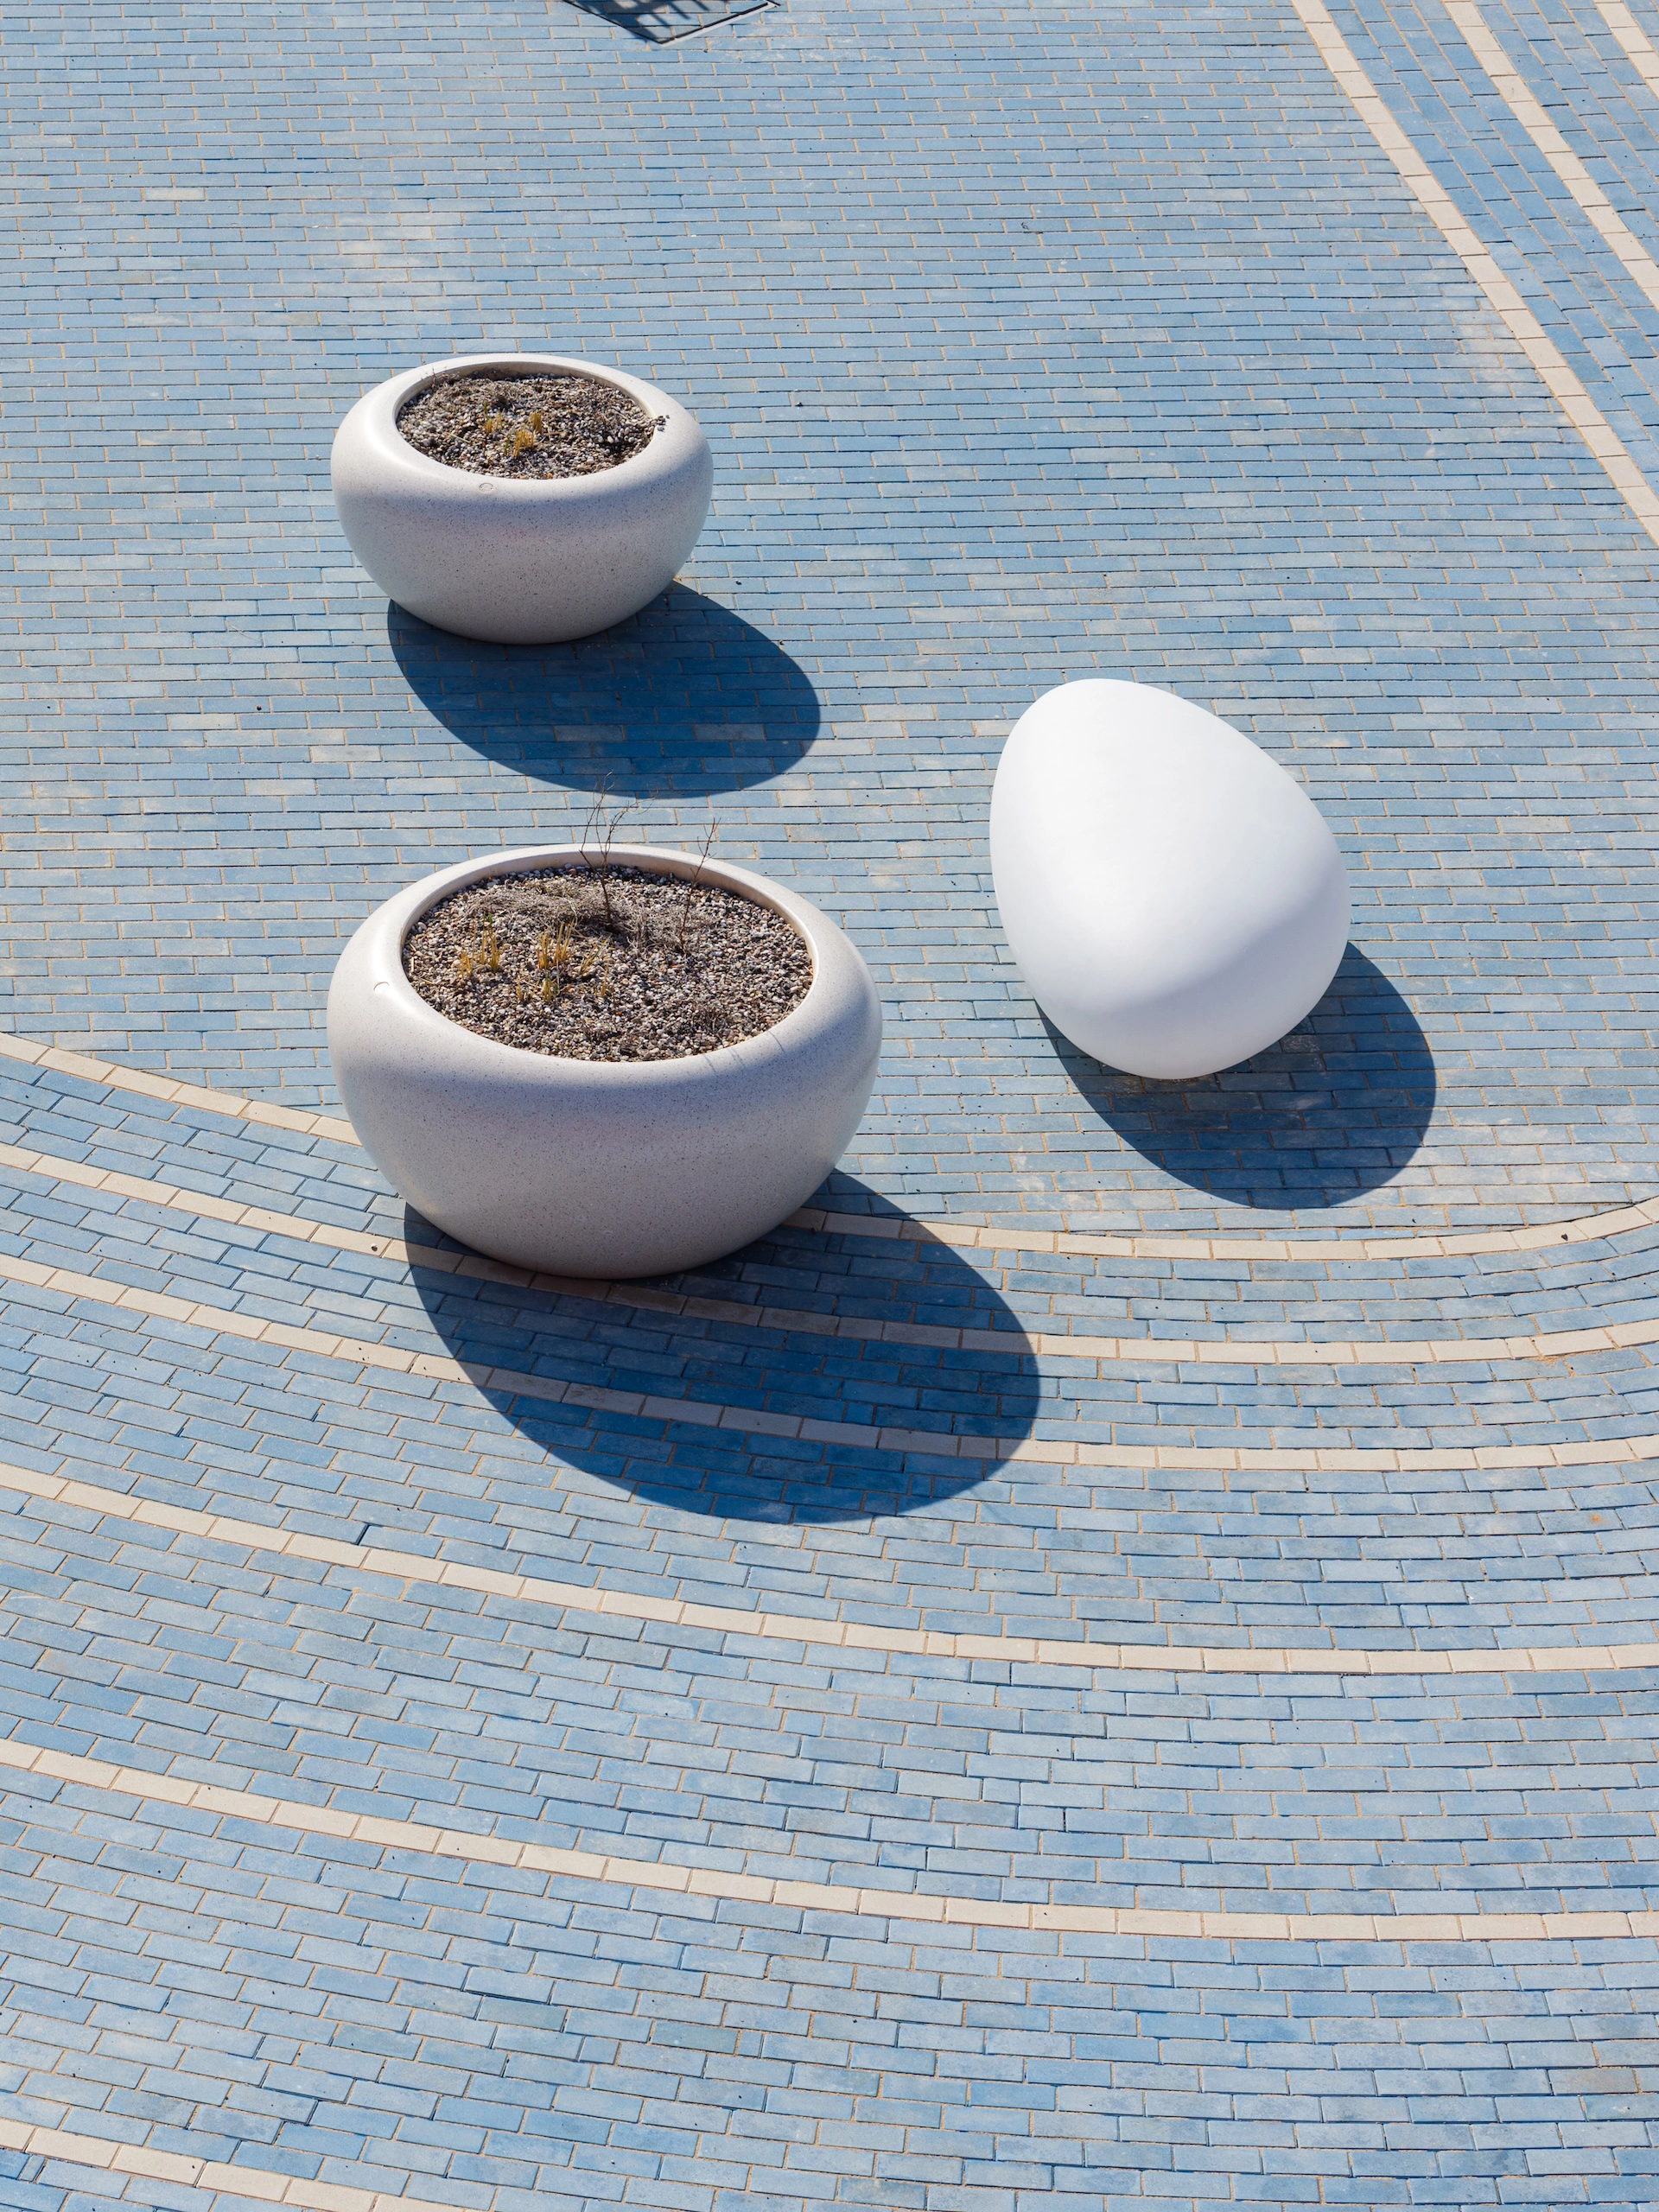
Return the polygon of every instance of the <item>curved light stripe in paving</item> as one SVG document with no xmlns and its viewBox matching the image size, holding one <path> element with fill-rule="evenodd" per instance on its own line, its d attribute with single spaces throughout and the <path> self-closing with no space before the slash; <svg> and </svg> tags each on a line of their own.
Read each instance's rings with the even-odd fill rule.
<svg viewBox="0 0 1659 2212">
<path fill-rule="evenodd" d="M 242 2199 L 296 2208 L 298 2212 L 467 2212 L 467 2208 L 410 2195 L 384 2193 L 291 2177 L 239 2164 L 231 2164 L 0 2118 L 0 2148 L 103 2172 L 166 2184 L 169 2198 L 181 2187 L 224 2193 Z"/>
<path fill-rule="evenodd" d="M 1659 1667 L 1659 1637 L 1618 1644 L 1440 1649 L 1175 1646 L 891 1629 L 831 1618 L 708 1605 L 475 1567 L 384 1547 L 367 1547 L 165 1503 L 68 1478 L 0 1463 L 0 1488 L 77 1510 L 217 1542 L 415 1584 L 429 1584 L 624 1621 L 684 1627 L 733 1637 L 861 1653 L 1001 1663 L 1074 1671 L 1409 1676 L 1614 1671 Z"/>
<path fill-rule="evenodd" d="M 1083 1439 L 1007 1438 L 831 1421 L 708 1401 L 620 1391 L 346 1338 L 154 1293 L 14 1257 L 0 1257 L 0 1280 L 224 1337 L 352 1365 L 365 1386 L 378 1374 L 398 1374 L 425 1381 L 471 1384 L 480 1390 L 634 1418 L 711 1427 L 747 1435 L 813 1442 L 851 1451 L 893 1452 L 986 1463 L 1028 1462 L 1089 1467 L 1388 1471 L 1605 1465 L 1659 1458 L 1659 1434 L 1566 1444 L 1358 1449 L 1349 1447 L 1215 1447 L 1103 1445 Z M 1575 1332 L 1575 1349 L 1605 1349 L 1615 1332 Z M 1159 1351 L 1177 1364 L 1187 1349 L 1157 1341 Z M 1226 1347 L 1230 1365 L 1252 1364 L 1238 1345 Z M 1328 1347 L 1319 1347 L 1321 1364 L 1339 1364 Z M 1478 1347 L 1460 1347 L 1465 1362 L 1481 1357 Z"/>
<path fill-rule="evenodd" d="M 947 1926 L 1097 1935 L 1248 1941 L 1475 1942 L 1659 1937 L 1659 1910 L 1433 1915 L 1305 1915 L 1063 1904 L 817 1883 L 583 1852 L 334 1808 L 131 1768 L 13 1740 L 0 1741 L 0 1770 L 232 1820 L 383 1849 L 398 1849 L 575 1880 L 710 1900 Z"/>
<path fill-rule="evenodd" d="M 1020 1223 L 971 1224 L 893 1217 L 845 1216 L 815 1208 L 800 1209 L 787 1224 L 812 1231 L 882 1241 L 907 1240 L 960 1249 L 1060 1254 L 1083 1257 L 1233 1260 L 1244 1262 L 1312 1260 L 1350 1262 L 1532 1252 L 1629 1234 L 1659 1224 L 1658 1197 L 1630 1205 L 1604 1209 L 1564 1221 L 1494 1230 L 1291 1238 L 1250 1235 L 1091 1233 L 1037 1230 Z M 99 1085 L 262 1126 L 359 1146 L 349 1122 L 319 1113 L 278 1107 L 230 1091 L 192 1085 L 0 1033 L 0 1055 Z"/>
<path fill-rule="evenodd" d="M 1516 117 L 1588 219 L 1653 306 L 1659 308 L 1659 267 L 1629 228 L 1534 95 L 1471 0 L 1446 0 L 1446 11 L 1502 99 Z"/>
<path fill-rule="evenodd" d="M 895 1322 L 658 1291 L 629 1284 L 536 1274 L 465 1251 L 452 1251 L 208 1196 L 161 1181 L 99 1169 L 24 1147 L 0 1145 L 0 1166 L 341 1252 L 388 1260 L 397 1265 L 573 1295 L 629 1309 L 772 1330 L 996 1355 L 1022 1355 L 1109 1363 L 1357 1366 L 1468 1363 L 1472 1361 L 1539 1361 L 1636 1348 L 1659 1343 L 1659 1318 L 1606 1326 L 1527 1334 L 1428 1338 L 1271 1339 L 1236 1337 L 1200 1339 L 962 1329 Z M 0 1260 L 0 1278 L 10 1266 L 24 1264 Z M 103 1279 L 73 1276 L 76 1285 Z"/>
<path fill-rule="evenodd" d="M 23 1147 L 0 1145 L 0 1165 L 61 1182 L 335 1250 L 387 1260 L 397 1265 L 569 1294 L 629 1309 L 779 1331 L 995 1355 L 1024 1355 L 1111 1364 L 1388 1366 L 1549 1360 L 1659 1344 L 1659 1316 L 1637 1322 L 1510 1337 L 1490 1336 L 1405 1339 L 1268 1339 L 1237 1337 L 1201 1339 L 974 1330 L 900 1323 L 658 1291 L 628 1284 L 535 1274 L 466 1251 L 454 1252 L 197 1193 L 171 1184 L 95 1168 Z M 0 1260 L 0 1278 L 16 1263 Z"/>
<path fill-rule="evenodd" d="M 41 1067 L 96 1084 L 256 1124 L 359 1145 L 354 1130 L 347 1121 L 318 1113 L 277 1107 L 232 1092 L 194 1085 L 61 1049 L 46 1047 L 12 1034 L 0 1033 L 0 1056 Z"/>
<path fill-rule="evenodd" d="M 1249 1264 L 1284 1262 L 1374 1262 L 1538 1251 L 1619 1236 L 1659 1223 L 1659 1198 L 1548 1224 L 1487 1230 L 1291 1238 L 1250 1235 L 1102 1233 L 1038 1230 L 1019 1224 L 958 1224 L 944 1221 L 836 1215 L 815 1207 L 798 1210 L 787 1225 L 827 1234 L 945 1244 L 957 1249 L 1102 1258 L 1231 1261 Z"/>
<path fill-rule="evenodd" d="M 1382 151 L 1498 315 L 1532 366 L 1649 537 L 1659 545 L 1659 499 L 1623 442 L 1554 344 L 1394 118 L 1321 0 L 1293 0 L 1293 4 L 1325 63 Z"/>
<path fill-rule="evenodd" d="M 1653 95 L 1659 99 L 1659 53 L 1622 0 L 1598 0 L 1599 12 Z"/>
</svg>

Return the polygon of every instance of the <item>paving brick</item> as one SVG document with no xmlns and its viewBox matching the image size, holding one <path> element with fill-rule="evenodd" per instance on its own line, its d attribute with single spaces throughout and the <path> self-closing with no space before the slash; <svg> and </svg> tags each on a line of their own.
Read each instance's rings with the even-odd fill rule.
<svg viewBox="0 0 1659 2212">
<path fill-rule="evenodd" d="M 13 1285 L 0 1298 L 0 1455 L 165 1503 L 591 1586 L 953 1632 L 1474 1650 L 1651 1632 L 1653 1482 L 1614 1447 L 1659 1425 L 1646 1350 L 1516 1360 L 1479 1339 L 1646 1319 L 1659 1226 L 1539 1250 L 1269 1258 L 1042 1251 L 1047 1229 L 1250 1236 L 1548 1223 L 1652 1190 L 1651 548 L 1287 13 L 774 8 L 667 48 L 571 7 L 182 16 L 98 3 L 11 26 L 4 91 L 22 256 L 2 283 L 16 585 L 1 676 L 7 876 L 0 1008 L 15 1032 L 283 1105 L 329 1107 L 322 997 L 342 938 L 397 883 L 462 853 L 561 832 L 607 777 L 660 841 L 702 837 L 823 899 L 871 957 L 889 1024 L 876 1098 L 826 1200 L 840 1214 L 1020 1225 L 1004 1249 L 790 1228 L 674 1287 L 700 1299 L 1006 1338 L 995 1352 L 517 1289 L 5 1166 L 0 1254 L 273 1321 L 664 1400 L 918 1430 L 904 1452 L 480 1393 Z M 8 1774 L 0 1878 L 0 2114 L 276 2174 L 493 2211 L 1101 2212 L 1133 2204 L 1593 2205 L 1653 2202 L 1656 1946 L 1626 1939 L 1354 1944 L 1057 1936 L 660 1896 L 269 1829 Z M 765 1641 L 372 1576 L 0 1493 L 0 1599 L 10 1733 L 172 1775 L 650 1860 L 971 1896 L 1332 1912 L 1656 1906 L 1651 1670 L 1586 1666 L 1544 1679 L 1109 1674 Z M 1007 963 L 988 880 L 983 819 L 1000 739 L 1038 690 L 1094 672 L 1166 683 L 1239 721 L 1306 784 L 1350 857 L 1355 943 L 1336 988 L 1297 1034 L 1246 1069 L 1178 1088 L 1114 1077 L 1049 1032 Z M 609 637 L 541 653 L 469 645 L 390 612 L 349 561 L 323 482 L 332 426 L 359 391 L 410 359 L 552 334 L 683 391 L 717 451 L 712 521 L 675 591 Z M 1658 322 L 1439 13 L 1364 5 L 1337 15 L 1386 102 L 1637 458 L 1659 481 Z M 346 1230 L 431 1238 L 346 1143 L 0 1059 L 0 1143 Z M 1602 17 L 1512 0 L 1490 19 L 1561 131 L 1651 251 L 1659 110 Z M 1168 1446 L 1278 1450 L 1605 1445 L 1607 1463 L 1396 1472 L 1160 1468 Z M 254 2201 L 4 2152 L 0 2197 L 31 2208 Z M 1460 1338 L 1456 1363 L 1265 1367 L 1253 1341 Z M 1145 1456 L 1122 1469 L 951 1457 L 926 1437 L 1115 1440 Z M 1046 1340 L 1106 1333 L 1146 1343 L 1106 1366 Z M 1235 1340 L 1227 1365 L 1173 1357 L 1158 1340 Z"/>
</svg>

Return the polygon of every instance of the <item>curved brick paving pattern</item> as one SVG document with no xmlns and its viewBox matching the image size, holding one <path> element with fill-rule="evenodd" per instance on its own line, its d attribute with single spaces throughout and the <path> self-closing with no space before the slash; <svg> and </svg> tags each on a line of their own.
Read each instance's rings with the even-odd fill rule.
<svg viewBox="0 0 1659 2212">
<path fill-rule="evenodd" d="M 238 41 L 186 175 L 121 118 L 104 121 L 102 168 L 79 175 L 86 244 L 54 204 L 50 282 L 67 312 L 98 287 L 86 262 L 133 190 L 204 195 L 142 201 L 115 257 L 140 353 L 109 400 L 119 452 L 79 478 L 72 511 L 48 478 L 44 590 L 56 664 L 29 656 L 47 837 L 108 867 L 115 823 L 142 805 L 149 861 L 185 869 L 191 972 L 159 1013 L 148 948 L 178 941 L 174 893 L 147 899 L 122 938 L 69 879 L 16 877 L 18 1026 L 305 1099 L 329 949 L 368 899 L 479 830 L 512 839 L 569 818 L 568 791 L 611 770 L 643 785 L 651 827 L 702 818 L 710 784 L 727 842 L 829 897 L 878 958 L 896 1014 L 882 1104 L 848 1167 L 878 1199 L 1141 1219 L 1349 1205 L 1389 1219 L 1611 1202 L 1651 1181 L 1628 962 L 1647 857 L 1630 811 L 1648 762 L 1620 674 L 1641 652 L 1651 548 L 1411 209 L 1296 25 L 1228 16 L 1171 45 L 1152 22 L 1052 22 L 1034 44 L 1011 28 L 864 24 L 823 63 L 822 16 L 749 29 L 668 60 L 539 14 L 492 21 L 484 68 L 499 118 L 480 175 L 453 152 L 416 188 L 398 169 L 467 50 L 463 34 L 411 30 L 400 116 L 317 146 L 308 105 L 378 65 L 349 21 L 315 25 L 262 91 Z M 980 827 L 995 739 L 1035 685 L 1080 664 L 1163 677 L 1240 716 L 1303 771 L 1362 867 L 1355 958 L 1308 1033 L 1241 1080 L 1153 1099 L 1057 1052 L 1013 987 L 987 907 Z M 387 630 L 334 535 L 319 472 L 341 403 L 414 344 L 534 332 L 576 317 L 584 333 L 686 383 L 721 446 L 722 502 L 683 602 L 589 650 L 519 661 Z M 547 184 L 543 106 L 643 100 L 638 172 L 578 131 Z M 735 120 L 769 96 L 804 115 L 823 67 L 857 81 L 782 153 Z M 989 120 L 982 99 L 1019 54 L 1046 133 Z M 1470 501 L 1465 548 L 1446 565 L 1446 493 L 1491 456 L 1497 477 Z M 209 439 L 237 437 L 235 481 L 213 483 L 209 558 L 194 557 Z M 77 64 L 88 79 L 147 32 L 111 16 Z M 245 180 L 216 118 L 270 142 Z M 880 283 L 843 313 L 835 286 L 865 255 Z M 168 397 L 178 331 L 190 332 L 188 404 Z M 798 214 L 790 177 L 833 184 L 819 215 Z M 34 403 L 55 423 L 54 369 L 35 355 Z M 514 99 L 535 138 L 533 174 L 517 167 Z M 936 179 L 926 209 L 896 212 L 925 168 Z M 1097 147 L 1147 146 L 1103 177 Z"/>
<path fill-rule="evenodd" d="M 1643 1730 L 1655 1667 L 1628 1685 L 1572 1662 L 1538 1681 L 1320 1681 L 1205 1683 L 1169 1670 L 1155 1680 L 1009 1679 L 1008 1669 L 859 1654 L 752 1654 L 747 1692 L 695 1633 L 551 1620 L 534 1607 L 330 1582 L 308 1561 L 263 1563 L 256 1619 L 233 1618 L 256 1584 L 244 1562 L 159 1560 L 129 1544 L 111 1591 L 107 1541 L 82 1548 L 70 1540 L 58 1603 L 7 1618 L 13 1755 L 39 1745 L 185 1784 L 204 1782 L 349 1815 L 465 1831 L 480 1847 L 533 1846 L 688 1867 L 711 1878 L 913 1891 L 968 1914 L 974 1905 L 1308 1915 L 1637 1912 L 1659 1909 L 1649 1802 L 1656 1762 Z M 88 1664 L 105 1693 L 107 1720 L 86 1702 Z M 1409 1745 L 1426 1754 L 1403 1774 L 1389 1763 Z"/>
<path fill-rule="evenodd" d="M 589 1631 L 588 1615 L 636 1625 L 706 1630 L 740 1650 L 752 1640 L 881 1655 L 995 1663 L 1047 1673 L 1167 1672 L 1173 1666 L 1202 1673 L 1422 1675 L 1602 1671 L 1649 1667 L 1659 1654 L 1651 1635 L 1632 1643 L 1539 1644 L 1410 1642 L 1362 1647 L 1351 1643 L 1285 1647 L 1255 1640 L 1211 1646 L 1140 1640 L 1119 1643 L 1083 1633 L 1087 1619 L 1072 1619 L 1072 1634 L 1035 1637 L 877 1624 L 828 1605 L 816 1614 L 653 1594 L 601 1573 L 587 1582 L 525 1573 L 504 1565 L 499 1549 L 486 1565 L 459 1557 L 455 1543 L 424 1551 L 382 1542 L 353 1542 L 290 1525 L 164 1503 L 137 1490 L 124 1491 L 0 1462 L 0 1491 L 49 1503 L 72 1512 L 172 1532 L 259 1554 L 270 1553 L 346 1572 L 521 1601 L 540 1612 L 573 1612 L 577 1631 Z M 35 1542 L 61 1543 L 66 1522 L 54 1516 L 51 1536 L 30 1537 Z"/>
<path fill-rule="evenodd" d="M 1655 1662 L 1659 1202 L 1650 1043 L 1653 550 L 1615 477 L 1659 486 L 1652 301 L 1659 105 L 1639 66 L 1651 11 L 1390 9 L 948 12 L 798 0 L 658 49 L 575 9 L 116 11 L 9 21 L 4 97 L 26 240 L 5 385 L 18 591 L 0 1060 L 1 2199 L 24 2207 L 736 2212 L 1115 2212 L 1122 2206 L 1655 2203 Z M 703 833 L 823 899 L 868 951 L 889 1015 L 879 1093 L 854 1152 L 795 1222 L 698 1275 L 644 1287 L 536 1282 L 468 1256 L 397 1204 L 336 1116 L 317 1025 L 334 952 L 371 903 L 424 867 L 579 819 L 604 778 L 660 840 Z M 1180 1088 L 1126 1082 L 1071 1053 L 1019 992 L 990 905 L 982 818 L 1001 736 L 1036 689 L 1092 671 L 1169 683 L 1250 728 L 1319 799 L 1355 871 L 1355 946 L 1310 1023 L 1249 1068 Z M 717 448 L 715 513 L 680 587 L 612 637 L 543 654 L 469 646 L 386 611 L 345 554 L 326 494 L 327 442 L 350 398 L 407 359 L 554 334 L 684 391 Z"/>
<path fill-rule="evenodd" d="M 790 1225 L 811 1233 L 788 1241 L 818 1258 L 825 1235 L 845 1239 L 849 1271 L 874 1306 L 890 1304 L 900 1281 L 928 1281 L 925 1312 L 941 1319 L 950 1302 L 986 1303 L 976 1277 L 1018 1289 L 1027 1311 L 1048 1324 L 1147 1323 L 1151 1336 L 1238 1320 L 1255 1341 L 1270 1325 L 1334 1319 L 1337 1292 L 1344 1294 L 1345 1319 L 1388 1332 L 1415 1322 L 1541 1320 L 1643 1328 L 1649 1308 L 1631 1289 L 1646 1276 L 1659 1200 L 1649 1199 L 1540 1228 L 1381 1237 L 1161 1236 L 1096 1238 L 1005 1226 L 982 1228 L 803 1209 Z M 161 1099 L 133 1110 L 120 1090 L 154 1080 L 84 1056 L 54 1056 L 68 1063 L 8 1077 L 0 1057 L 0 1128 L 20 1142 L 0 1146 L 0 1160 L 24 1177 L 105 1193 L 79 1202 L 95 1213 L 116 1205 L 142 1237 L 145 1205 L 372 1256 L 402 1247 L 430 1254 L 458 1249 L 406 1214 L 360 1154 L 346 1125 L 332 1117 L 292 1114 L 222 1091 Z M 709 1274 L 728 1307 L 746 1288 L 753 1311 L 779 1305 L 780 1290 L 741 1259 Z M 797 1273 L 787 1294 L 817 1300 L 825 1313 L 853 1316 L 849 1287 Z M 668 1292 L 612 1286 L 581 1295 L 671 1311 L 696 1287 Z M 276 1138 L 266 1114 L 292 1125 L 290 1142 Z M 220 1125 L 228 1118 L 252 1124 L 239 1138 Z M 74 1205 L 74 1192 L 60 1188 L 53 1205 Z"/>
</svg>

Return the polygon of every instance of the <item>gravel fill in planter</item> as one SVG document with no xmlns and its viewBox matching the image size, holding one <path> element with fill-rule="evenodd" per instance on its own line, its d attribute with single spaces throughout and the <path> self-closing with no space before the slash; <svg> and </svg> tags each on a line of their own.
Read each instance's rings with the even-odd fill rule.
<svg viewBox="0 0 1659 2212">
<path fill-rule="evenodd" d="M 397 417 L 398 432 L 416 450 L 445 465 L 476 474 L 543 480 L 587 474 L 619 465 L 643 450 L 667 418 L 648 416 L 627 392 L 591 377 L 522 377 L 498 378 L 468 375 L 429 385 Z"/>
<path fill-rule="evenodd" d="M 849 1143 L 869 1098 L 882 1034 L 880 1007 L 867 966 L 846 935 L 815 906 L 767 879 L 720 861 L 652 848 L 615 846 L 609 859 L 645 907 L 677 909 L 690 884 L 695 903 L 713 891 L 765 911 L 803 947 L 810 980 L 796 1003 L 755 1033 L 709 1050 L 636 1058 L 588 1058 L 507 1043 L 448 1018 L 415 988 L 405 960 L 419 966 L 424 918 L 478 891 L 504 917 L 511 901 L 573 898 L 548 881 L 591 858 L 579 846 L 534 849 L 474 860 L 432 875 L 386 901 L 356 932 L 338 962 L 328 999 L 328 1045 L 340 1098 L 365 1147 L 404 1198 L 429 1220 L 476 1249 L 531 1270 L 567 1276 L 623 1277 L 666 1274 L 705 1263 L 771 1230 L 813 1193 Z"/>
<path fill-rule="evenodd" d="M 665 391 L 619 370 L 569 357 L 506 354 L 456 358 L 408 371 L 367 392 L 346 416 L 334 442 L 331 477 L 340 523 L 359 560 L 389 597 L 421 620 L 458 634 L 505 644 L 556 643 L 589 635 L 636 613 L 671 583 L 695 543 L 707 514 L 713 483 L 712 455 L 696 419 Z M 507 457 L 524 461 L 536 450 L 530 417 L 547 409 L 526 403 L 510 437 L 492 431 L 476 453 L 456 466 L 419 449 L 400 425 L 421 426 L 429 404 L 443 415 L 460 404 L 427 397 L 466 378 L 495 389 L 516 378 L 602 386 L 575 445 L 598 448 L 600 419 L 625 422 L 630 407 L 651 427 L 648 440 L 625 457 L 565 474 L 480 467 L 528 434 L 533 442 Z M 469 434 L 452 421 L 447 432 L 465 457 Z M 503 409 L 480 398 L 486 418 Z"/>
<path fill-rule="evenodd" d="M 811 984 L 811 956 L 801 934 L 777 911 L 714 885 L 628 868 L 542 871 L 477 883 L 432 907 L 410 931 L 404 946 L 404 971 L 423 1001 L 470 1031 L 519 1048 L 588 1060 L 657 1059 L 708 1052 L 765 1032 L 801 1002 Z"/>
</svg>

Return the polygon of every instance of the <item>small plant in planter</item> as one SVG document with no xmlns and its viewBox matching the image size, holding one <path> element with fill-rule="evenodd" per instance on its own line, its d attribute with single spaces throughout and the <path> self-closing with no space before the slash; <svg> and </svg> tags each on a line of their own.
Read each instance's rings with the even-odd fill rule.
<svg viewBox="0 0 1659 2212">
<path fill-rule="evenodd" d="M 696 419 L 665 391 L 612 367 L 562 356 L 519 354 L 461 357 L 413 369 L 376 387 L 352 407 L 334 441 L 331 478 L 340 524 L 357 556 L 387 595 L 421 619 L 463 635 L 505 643 L 552 643 L 590 634 L 635 613 L 671 582 L 699 536 L 712 492 L 712 456 Z"/>
<path fill-rule="evenodd" d="M 753 873 L 699 854 L 616 843 L 611 824 L 577 844 L 500 854 L 439 872 L 390 899 L 362 925 L 340 957 L 328 997 L 328 1046 L 341 1099 L 365 1147 L 405 1200 L 442 1229 L 491 1256 L 556 1275 L 621 1277 L 674 1272 L 713 1260 L 773 1228 L 811 1194 L 846 1147 L 868 1103 L 881 1038 L 880 1007 L 865 962 L 839 928 L 810 902 Z"/>
</svg>

